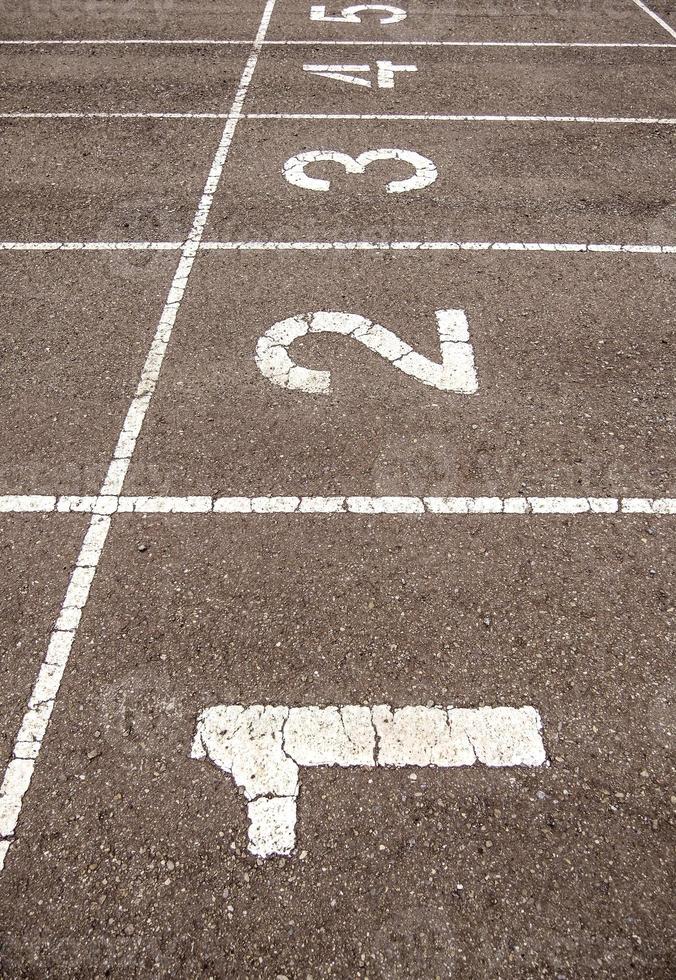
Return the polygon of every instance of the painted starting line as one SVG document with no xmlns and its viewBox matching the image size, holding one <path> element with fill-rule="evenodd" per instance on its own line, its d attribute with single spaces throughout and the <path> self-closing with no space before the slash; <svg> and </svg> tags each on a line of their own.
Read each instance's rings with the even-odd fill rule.
<svg viewBox="0 0 676 980">
<path fill-rule="evenodd" d="M 405 47 L 496 48 L 579 48 L 602 49 L 629 48 L 667 49 L 676 48 L 676 44 L 668 42 L 583 42 L 479 40 L 389 40 L 283 39 L 279 40 L 265 40 L 262 46 L 302 46 L 306 47 L 325 46 L 350 47 Z M 91 38 L 87 39 L 0 39 L 0 46 L 85 46 L 89 45 L 134 46 L 250 46 L 252 41 L 238 39 L 190 38 L 158 39 L 134 38 Z M 676 31 L 668 27 L 668 32 L 676 38 Z"/>
<path fill-rule="evenodd" d="M 84 513 L 109 516 L 123 513 L 146 514 L 234 514 L 270 515 L 274 514 L 441 515 L 471 515 L 475 514 L 552 516 L 559 515 L 634 515 L 667 516 L 676 515 L 676 497 L 540 496 L 381 496 L 309 495 L 235 496 L 215 497 L 204 495 L 175 496 L 45 495 L 0 495 L 0 513 Z"/>
<path fill-rule="evenodd" d="M 478 114 L 447 114 L 339 113 L 242 113 L 237 119 L 275 121 L 410 121 L 449 123 L 459 122 L 500 123 L 528 123 L 615 125 L 657 125 L 672 126 L 676 124 L 676 117 L 606 117 L 551 115 Z M 0 113 L 0 119 L 15 120 L 87 120 L 91 119 L 132 120 L 157 119 L 211 121 L 231 118 L 228 113 L 207 112 L 79 111 L 15 111 Z"/>
<path fill-rule="evenodd" d="M 388 242 L 368 241 L 200 241 L 196 246 L 196 250 L 217 251 L 441 251 L 549 253 L 676 254 L 676 244 L 528 242 L 514 242 L 392 241 Z M 0 251 L 73 252 L 124 251 L 181 251 L 185 246 L 185 242 L 137 241 L 104 242 L 100 241 L 72 241 L 52 242 L 2 241 L 0 245 Z"/>
</svg>

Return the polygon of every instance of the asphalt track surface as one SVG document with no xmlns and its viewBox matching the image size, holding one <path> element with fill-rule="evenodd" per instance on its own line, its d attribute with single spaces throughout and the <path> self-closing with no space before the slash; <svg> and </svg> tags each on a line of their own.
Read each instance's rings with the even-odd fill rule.
<svg viewBox="0 0 676 980">
<path fill-rule="evenodd" d="M 0 4 L 0 256 L 4 301 L 1 353 L 0 588 L 0 976 L 35 977 L 665 978 L 674 976 L 674 390 L 674 74 L 676 14 L 671 3 L 402 0 L 375 10 L 330 4 L 312 17 L 310 0 L 106 0 Z"/>
</svg>

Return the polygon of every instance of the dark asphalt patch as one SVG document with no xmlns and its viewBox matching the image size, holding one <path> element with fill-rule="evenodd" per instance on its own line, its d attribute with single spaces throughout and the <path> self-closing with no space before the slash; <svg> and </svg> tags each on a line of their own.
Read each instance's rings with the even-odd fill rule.
<svg viewBox="0 0 676 980">
<path fill-rule="evenodd" d="M 674 582 L 669 529 L 639 517 L 592 525 L 567 521 L 511 525 L 480 517 L 449 525 L 448 520 L 355 519 L 337 526 L 325 518 L 224 518 L 216 534 L 213 518 L 118 519 L 96 583 L 2 884 L 3 971 L 20 976 L 37 957 L 43 973 L 103 971 L 111 975 L 289 975 L 445 976 L 459 968 L 469 976 L 513 977 L 515 973 L 570 976 L 665 975 L 669 956 L 669 650 Z M 246 856 L 244 802 L 227 776 L 188 755 L 198 711 L 215 703 L 533 703 L 541 710 L 551 768 L 535 770 L 432 770 L 375 772 L 317 770 L 303 774 L 296 856 L 258 864 Z"/>
<path fill-rule="evenodd" d="M 3 422 L 0 438 L 0 493 L 97 493 L 107 468 L 163 306 L 176 261 L 175 256 L 146 253 L 4 253 L 0 257 L 4 290 L 5 311 L 0 366 L 0 412 Z"/>
<path fill-rule="evenodd" d="M 223 128 L 223 121 L 129 120 L 4 120 L 0 122 L 0 165 L 5 175 L 0 194 L 0 237 L 5 240 L 35 241 L 90 240 L 181 240 L 186 237 Z"/>
<path fill-rule="evenodd" d="M 671 258 L 652 256 L 401 253 L 203 253 L 196 267 L 126 486 L 126 492 L 170 494 L 456 494 L 669 495 L 674 466 L 671 379 L 674 373 L 673 319 L 667 312 L 673 287 Z M 281 389 L 262 376 L 254 360 L 257 339 L 275 323 L 296 314 L 330 309 L 361 315 L 390 329 L 431 361 L 440 359 L 435 309 L 465 309 L 480 383 L 478 394 L 471 396 L 438 391 L 407 376 L 350 338 L 328 335 L 299 339 L 288 348 L 293 361 L 305 367 L 332 371 L 332 393 L 320 396 Z"/>
<path fill-rule="evenodd" d="M 0 704 L 0 755 L 4 766 L 9 759 L 13 743 L 40 665 L 44 657 L 52 627 L 57 616 L 86 525 L 86 516 L 1 514 L 0 519 Z"/>
<path fill-rule="evenodd" d="M 3 37 L 32 39 L 87 38 L 204 38 L 239 39 L 253 41 L 264 9 L 264 0 L 250 0 L 245 5 L 237 0 L 126 0 L 98 0 L 94 5 L 73 0 L 43 3 L 31 2 L 16 3 L 10 0 L 0 2 L 0 21 Z"/>
<path fill-rule="evenodd" d="M 0 97 L 0 110 L 4 112 L 71 112 L 75 111 L 146 112 L 228 112 L 233 100 L 248 53 L 247 46 L 194 46 L 188 45 L 152 47 L 142 45 L 124 46 L 93 45 L 57 46 L 0 48 L 0 68 L 5 79 Z M 209 143 L 210 130 L 204 133 Z"/>
</svg>

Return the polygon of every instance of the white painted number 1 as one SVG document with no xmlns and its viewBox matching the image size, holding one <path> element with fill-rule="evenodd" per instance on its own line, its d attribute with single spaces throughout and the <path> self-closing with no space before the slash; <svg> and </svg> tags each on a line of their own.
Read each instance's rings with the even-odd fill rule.
<svg viewBox="0 0 676 980">
<path fill-rule="evenodd" d="M 368 11 L 381 11 L 386 15 L 380 17 L 380 23 L 384 24 L 400 22 L 406 18 L 406 12 L 399 7 L 387 4 L 357 4 L 343 8 L 339 14 L 333 15 L 327 14 L 325 5 L 312 6 L 310 10 L 310 19 L 316 21 L 350 23 L 362 23 L 360 13 Z"/>
<path fill-rule="evenodd" d="M 293 316 L 276 323 L 259 338 L 255 354 L 256 363 L 263 376 L 279 387 L 311 394 L 325 394 L 331 390 L 331 375 L 329 371 L 319 371 L 300 367 L 289 357 L 288 349 L 294 341 L 309 334 L 334 333 L 350 337 L 391 363 L 397 369 L 424 384 L 442 391 L 464 394 L 472 394 L 479 390 L 467 319 L 463 310 L 448 309 L 436 311 L 441 359 L 439 364 L 416 352 L 390 330 L 359 315 L 341 312 L 329 312 L 323 311 Z"/>
<path fill-rule="evenodd" d="M 302 70 L 323 77 L 371 89 L 372 83 L 370 79 L 356 76 L 371 73 L 371 65 L 348 65 L 344 64 L 326 65 L 304 64 Z M 417 72 L 417 65 L 396 65 L 389 61 L 378 60 L 376 64 L 377 72 L 375 82 L 377 88 L 384 89 L 393 89 L 395 84 L 395 72 Z"/>
</svg>

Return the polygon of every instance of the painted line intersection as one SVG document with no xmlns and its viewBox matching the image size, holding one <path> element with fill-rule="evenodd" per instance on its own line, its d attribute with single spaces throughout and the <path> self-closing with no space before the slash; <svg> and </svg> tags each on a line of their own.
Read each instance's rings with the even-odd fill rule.
<svg viewBox="0 0 676 980">
<path fill-rule="evenodd" d="M 561 491 L 544 486 L 541 493 L 524 490 L 531 482 L 496 483 L 503 490 L 496 496 L 489 484 L 466 495 L 439 493 L 437 482 L 421 483 L 430 493 L 381 493 L 382 479 L 350 486 L 342 477 L 332 492 L 319 492 L 312 480 L 288 479 L 289 492 L 273 493 L 279 482 L 225 480 L 217 494 L 210 481 L 197 493 L 142 492 L 153 480 L 138 479 L 131 465 L 143 434 L 172 336 L 178 333 L 197 288 L 193 268 L 216 253 L 510 253 L 552 259 L 552 275 L 557 275 L 557 256 L 618 256 L 630 269 L 635 257 L 672 256 L 676 246 L 663 229 L 625 242 L 620 232 L 608 237 L 601 227 L 595 241 L 417 240 L 404 229 L 402 238 L 380 241 L 360 235 L 361 240 L 331 240 L 294 230 L 287 240 L 247 239 L 247 229 L 212 229 L 212 211 L 236 128 L 242 122 L 576 123 L 611 127 L 674 126 L 674 117 L 608 115 L 456 115 L 435 113 L 289 113 L 244 112 L 256 64 L 265 50 L 300 46 L 399 46 L 409 50 L 414 44 L 443 51 L 456 48 L 676 48 L 675 44 L 629 41 L 279 40 L 266 36 L 277 0 L 268 0 L 254 41 L 189 40 L 188 39 L 25 40 L 0 41 L 0 46 L 210 45 L 248 47 L 248 58 L 229 112 L 0 112 L 2 119 L 220 120 L 225 124 L 188 236 L 181 241 L 0 241 L 0 253 L 178 253 L 178 264 L 141 375 L 103 481 L 96 492 L 63 493 L 62 484 L 54 482 L 55 493 L 0 493 L 0 515 L 89 515 L 89 523 L 0 789 L 0 870 L 12 843 L 23 836 L 20 813 L 40 755 L 66 667 L 112 530 L 127 524 L 152 524 L 152 515 L 167 516 L 166 526 L 191 535 L 203 516 L 212 529 L 214 521 L 225 520 L 229 528 L 298 525 L 299 530 L 342 516 L 341 530 L 385 528 L 396 518 L 398 528 L 420 520 L 420 536 L 440 520 L 446 528 L 478 524 L 500 537 L 510 525 L 573 536 L 582 528 L 647 528 L 646 535 L 660 534 L 671 523 L 662 519 L 676 516 L 676 498 L 664 494 L 664 485 L 657 479 L 652 492 L 643 472 L 635 487 L 611 476 L 593 494 L 594 480 L 578 481 L 586 490 L 575 495 L 575 485 L 561 481 Z M 308 695 L 302 703 L 284 691 L 270 697 L 229 693 L 204 701 L 193 734 L 193 760 L 209 760 L 245 793 L 249 820 L 248 852 L 259 859 L 295 856 L 306 841 L 302 808 L 297 812 L 298 799 L 312 795 L 301 785 L 308 770 L 429 770 L 484 764 L 485 767 L 539 768 L 547 765 L 547 704 L 532 699 L 528 692 L 451 703 L 435 694 L 435 702 L 411 703 L 373 692 L 329 696 L 329 704 Z M 466 318 L 462 309 L 436 310 L 437 302 L 426 313 L 434 326 L 434 314 L 463 314 L 459 333 L 457 318 L 445 334 L 438 320 L 442 362 L 468 347 L 471 364 L 460 383 L 457 376 L 439 381 L 443 371 L 421 348 L 358 313 L 332 313 L 311 304 L 313 312 L 288 314 L 280 309 L 279 320 L 260 319 L 257 367 L 263 378 L 299 397 L 328 391 L 327 372 L 308 367 L 316 363 L 299 355 L 296 362 L 285 354 L 292 341 L 302 343 L 306 333 L 340 333 L 366 345 L 396 368 L 409 357 L 414 369 L 404 373 L 437 390 L 480 397 L 484 381 L 480 361 L 476 372 L 473 349 L 476 343 L 472 317 Z M 293 187 L 325 193 L 334 168 L 325 172 L 309 167 L 329 158 L 300 159 L 307 149 L 288 157 Z M 406 162 L 407 152 L 418 182 L 413 189 L 424 192 L 436 179 L 420 160 L 410 160 L 413 150 L 365 150 L 365 154 L 400 154 L 389 159 Z M 659 26 L 676 39 L 676 31 L 638 0 L 633 2 Z M 370 159 L 347 155 L 347 172 L 362 173 Z M 151 520 L 125 523 L 123 516 L 146 516 Z M 207 778 L 196 761 L 194 780 Z M 307 775 L 310 785 L 325 774 Z M 315 841 L 307 839 L 309 853 L 315 852 Z M 87 482 L 71 481 L 75 492 Z M 339 14 L 341 4 L 326 6 Z M 494 706 L 459 708 L 457 704 Z"/>
</svg>

